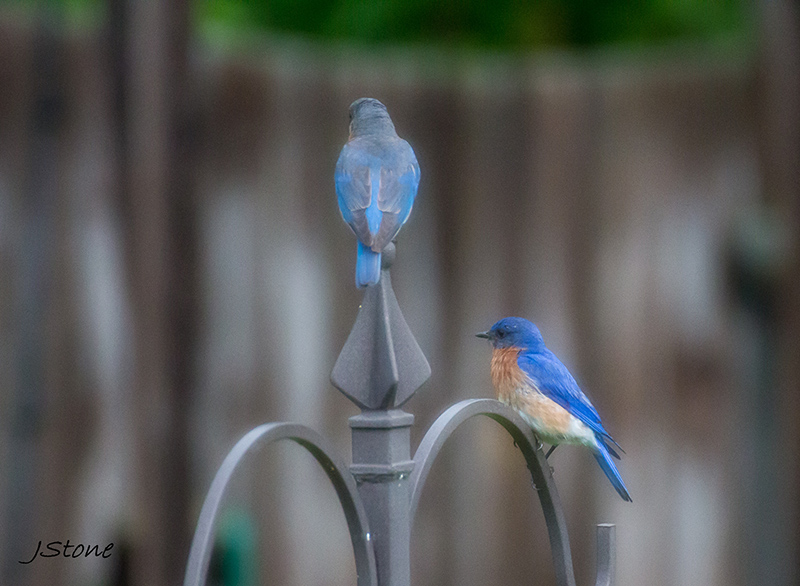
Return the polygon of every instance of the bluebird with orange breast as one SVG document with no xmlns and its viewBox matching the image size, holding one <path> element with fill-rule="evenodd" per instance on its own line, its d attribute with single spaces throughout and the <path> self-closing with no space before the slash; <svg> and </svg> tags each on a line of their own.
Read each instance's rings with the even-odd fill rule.
<svg viewBox="0 0 800 586">
<path fill-rule="evenodd" d="M 514 409 L 531 428 L 540 439 L 552 445 L 547 457 L 560 444 L 578 444 L 589 448 L 603 471 L 624 501 L 633 501 L 611 457 L 620 458 L 611 444 L 622 449 L 604 428 L 596 410 L 562 362 L 547 348 L 536 325 L 523 318 L 509 317 L 496 322 L 490 330 L 476 335 L 489 340 L 493 347 L 491 363 L 491 376 L 498 400 Z"/>
<path fill-rule="evenodd" d="M 397 135 L 394 125 L 384 104 L 372 98 L 361 98 L 350 105 L 350 135 L 340 154 L 335 171 L 335 183 L 339 207 L 343 217 L 358 238 L 356 270 L 356 283 L 359 288 L 377 284 L 380 278 L 381 252 L 394 238 L 409 216 L 419 185 L 420 171 L 415 154 L 410 145 Z"/>
</svg>

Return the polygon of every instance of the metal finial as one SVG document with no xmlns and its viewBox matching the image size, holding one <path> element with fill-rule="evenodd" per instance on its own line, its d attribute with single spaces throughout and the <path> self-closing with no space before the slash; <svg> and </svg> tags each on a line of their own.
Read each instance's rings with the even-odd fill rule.
<svg viewBox="0 0 800 586">
<path fill-rule="evenodd" d="M 395 256 L 395 245 L 391 243 L 383 250 L 381 278 L 378 284 L 366 288 L 357 318 L 345 345 L 334 366 L 331 377 L 332 384 L 363 410 L 386 409 L 396 408 L 405 403 L 430 376 L 432 370 L 403 317 L 392 288 L 389 270 Z"/>
</svg>

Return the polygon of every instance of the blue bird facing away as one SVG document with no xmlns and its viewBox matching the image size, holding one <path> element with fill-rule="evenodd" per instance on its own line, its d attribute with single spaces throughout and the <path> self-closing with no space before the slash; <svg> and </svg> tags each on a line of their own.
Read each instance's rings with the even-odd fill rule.
<svg viewBox="0 0 800 586">
<path fill-rule="evenodd" d="M 350 135 L 340 154 L 335 170 L 335 184 L 341 215 L 357 236 L 356 286 L 361 287 L 376 284 L 380 281 L 381 252 L 395 237 L 409 215 L 419 186 L 420 172 L 416 157 L 410 145 L 396 134 L 394 125 L 385 106 L 377 100 L 370 98 L 361 98 L 350 105 Z"/>
<path fill-rule="evenodd" d="M 604 428 L 596 410 L 562 362 L 547 348 L 537 327 L 524 318 L 508 317 L 496 322 L 490 330 L 476 335 L 490 340 L 493 348 L 491 363 L 491 376 L 498 400 L 516 410 L 525 422 L 529 424 L 539 438 L 553 446 L 547 456 L 560 444 L 578 444 L 589 448 L 603 471 L 624 501 L 633 501 L 611 457 L 620 458 L 611 444 L 622 450 Z"/>
</svg>

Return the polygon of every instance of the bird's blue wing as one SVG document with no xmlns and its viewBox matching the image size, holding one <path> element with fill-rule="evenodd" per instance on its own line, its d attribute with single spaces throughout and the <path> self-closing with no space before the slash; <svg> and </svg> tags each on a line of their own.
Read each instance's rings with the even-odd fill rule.
<svg viewBox="0 0 800 586">
<path fill-rule="evenodd" d="M 551 351 L 545 349 L 545 352 L 533 354 L 527 353 L 520 353 L 518 360 L 519 366 L 542 393 L 562 407 L 596 433 L 613 442 L 610 436 L 603 427 L 598 413 L 589 400 L 580 389 L 577 383 L 567 369 Z"/>
<path fill-rule="evenodd" d="M 378 208 L 383 214 L 382 222 L 378 233 L 375 238 L 376 246 L 382 247 L 392 240 L 407 219 L 411 211 L 418 188 L 420 179 L 420 169 L 413 151 L 406 141 L 398 138 L 396 143 L 390 147 L 389 151 L 386 155 L 380 170 L 380 186 L 378 192 Z"/>
<path fill-rule="evenodd" d="M 620 496 L 626 501 L 633 501 L 611 457 L 620 457 L 608 443 L 608 441 L 619 447 L 603 427 L 596 409 L 580 389 L 568 370 L 553 353 L 546 349 L 544 352 L 530 353 L 519 353 L 518 364 L 536 387 L 546 396 L 556 402 L 593 431 L 596 439 L 595 459 Z"/>
<path fill-rule="evenodd" d="M 371 245 L 372 235 L 369 230 L 365 212 L 371 202 L 371 194 L 372 190 L 370 168 L 368 163 L 358 150 L 345 145 L 338 160 L 335 173 L 335 184 L 338 202 L 343 218 L 351 227 L 359 239 L 367 245 Z"/>
<path fill-rule="evenodd" d="M 386 147 L 381 163 L 380 186 L 378 194 L 378 207 L 383 212 L 408 216 L 416 194 L 420 177 L 420 170 L 413 150 L 405 140 L 397 138 Z"/>
</svg>

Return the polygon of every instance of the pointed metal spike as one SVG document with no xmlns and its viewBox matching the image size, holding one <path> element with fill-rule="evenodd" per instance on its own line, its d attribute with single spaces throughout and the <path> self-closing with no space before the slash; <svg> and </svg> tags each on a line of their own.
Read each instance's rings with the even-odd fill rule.
<svg viewBox="0 0 800 586">
<path fill-rule="evenodd" d="M 389 328 L 388 312 L 386 307 L 382 278 L 379 283 L 366 289 L 359 312 L 352 330 L 334 366 L 331 376 L 331 383 L 362 409 L 386 409 L 394 397 L 399 381 L 399 375 Z"/>
<path fill-rule="evenodd" d="M 358 316 L 345 345 L 334 366 L 331 376 L 332 384 L 362 409 L 389 409 L 398 407 L 410 399 L 418 388 L 430 377 L 431 369 L 403 316 L 392 289 L 388 267 L 391 263 L 394 250 L 389 250 L 379 284 L 366 288 Z"/>
<path fill-rule="evenodd" d="M 413 395 L 431 376 L 431 368 L 402 314 L 391 285 L 387 270 L 386 275 L 387 287 L 385 291 L 390 318 L 391 333 L 396 361 L 399 373 L 399 381 L 392 407 L 399 407 L 409 400 Z"/>
</svg>

